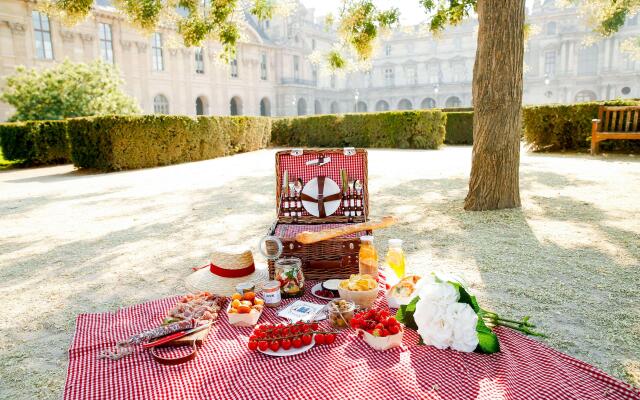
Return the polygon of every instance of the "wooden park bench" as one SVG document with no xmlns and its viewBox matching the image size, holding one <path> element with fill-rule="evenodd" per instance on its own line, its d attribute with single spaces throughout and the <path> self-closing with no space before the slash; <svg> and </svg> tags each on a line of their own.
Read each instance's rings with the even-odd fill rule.
<svg viewBox="0 0 640 400">
<path fill-rule="evenodd" d="M 600 105 L 598 113 L 598 118 L 592 120 L 591 153 L 593 155 L 597 154 L 599 149 L 599 143 L 604 140 L 613 139 L 640 139 L 640 128 L 637 123 L 640 117 L 640 106 L 604 106 Z"/>
</svg>

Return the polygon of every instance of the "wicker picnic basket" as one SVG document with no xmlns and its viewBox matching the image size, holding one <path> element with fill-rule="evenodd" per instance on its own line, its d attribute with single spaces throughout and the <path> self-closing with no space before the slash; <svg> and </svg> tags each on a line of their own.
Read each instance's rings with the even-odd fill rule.
<svg viewBox="0 0 640 400">
<path fill-rule="evenodd" d="M 354 223 L 364 222 L 368 220 L 369 204 L 368 200 L 367 153 L 365 149 L 344 148 L 346 149 L 295 149 L 276 152 L 276 195 L 277 219 L 268 232 L 269 235 L 277 236 L 282 241 L 283 249 L 282 257 L 296 257 L 301 259 L 305 278 L 313 280 L 324 280 L 334 278 L 346 278 L 359 272 L 358 258 L 360 243 L 359 237 L 371 233 L 367 231 L 307 245 L 295 241 L 295 235 L 303 231 L 318 231 Z M 349 181 L 361 180 L 362 186 L 358 208 L 345 206 L 341 190 L 340 204 L 335 213 L 327 216 L 313 216 L 301 207 L 297 208 L 294 216 L 286 214 L 282 206 L 283 198 L 283 177 L 286 171 L 289 181 L 294 181 L 299 178 L 305 183 L 320 176 L 329 178 L 342 187 L 341 170 L 346 170 Z M 268 265 L 270 278 L 274 276 L 274 261 L 270 260 Z M 316 160 L 330 160 L 323 165 L 307 164 Z"/>
</svg>

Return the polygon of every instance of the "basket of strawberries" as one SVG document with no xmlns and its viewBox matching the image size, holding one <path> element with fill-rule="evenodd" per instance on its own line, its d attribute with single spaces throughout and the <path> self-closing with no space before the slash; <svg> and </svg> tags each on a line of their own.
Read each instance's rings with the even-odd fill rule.
<svg viewBox="0 0 640 400">
<path fill-rule="evenodd" d="M 359 313 L 354 316 L 350 322 L 351 327 L 357 330 L 359 336 L 363 338 L 366 343 L 376 350 L 382 351 L 396 347 L 401 346 L 404 329 L 402 325 L 398 322 L 394 316 L 391 316 L 388 310 L 382 310 L 370 309 L 370 310 Z"/>
</svg>

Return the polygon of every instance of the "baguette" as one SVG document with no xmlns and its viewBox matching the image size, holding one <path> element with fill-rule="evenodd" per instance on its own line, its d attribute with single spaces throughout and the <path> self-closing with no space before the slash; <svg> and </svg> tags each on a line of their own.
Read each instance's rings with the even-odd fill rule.
<svg viewBox="0 0 640 400">
<path fill-rule="evenodd" d="M 353 224 L 331 229 L 315 232 L 305 231 L 297 234 L 295 238 L 299 243 L 306 244 L 310 244 L 343 236 L 358 232 L 369 230 L 383 229 L 395 224 L 397 222 L 395 218 L 391 216 L 387 216 L 378 222 L 366 222 L 357 224 Z"/>
</svg>

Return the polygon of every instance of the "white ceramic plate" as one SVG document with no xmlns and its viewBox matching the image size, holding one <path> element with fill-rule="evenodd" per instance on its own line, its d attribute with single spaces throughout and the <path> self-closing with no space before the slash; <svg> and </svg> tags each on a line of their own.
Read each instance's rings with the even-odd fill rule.
<svg viewBox="0 0 640 400">
<path fill-rule="evenodd" d="M 330 301 L 331 300 L 337 299 L 339 298 L 338 296 L 332 297 L 327 297 L 321 296 L 316 294 L 316 291 L 323 290 L 322 282 L 318 282 L 311 290 L 311 293 L 316 297 L 321 299 Z"/>
<path fill-rule="evenodd" d="M 286 350 L 280 349 L 275 352 L 270 349 L 263 351 L 259 349 L 257 350 L 260 352 L 267 355 L 280 357 L 300 354 L 307 351 L 314 346 L 314 341 L 312 336 L 312 341 L 309 345 L 305 345 L 299 348 L 295 348 L 291 347 L 290 349 Z"/>
<path fill-rule="evenodd" d="M 323 196 L 326 197 L 340 192 L 339 187 L 335 181 L 327 177 L 325 179 L 323 191 Z M 315 199 L 318 197 L 318 187 L 317 178 L 314 178 L 306 183 L 302 191 L 305 194 Z M 302 200 L 302 204 L 305 210 L 310 214 L 316 217 L 319 217 L 318 203 Z M 326 217 L 329 216 L 336 212 L 340 204 L 340 200 L 335 200 L 324 203 Z"/>
</svg>

